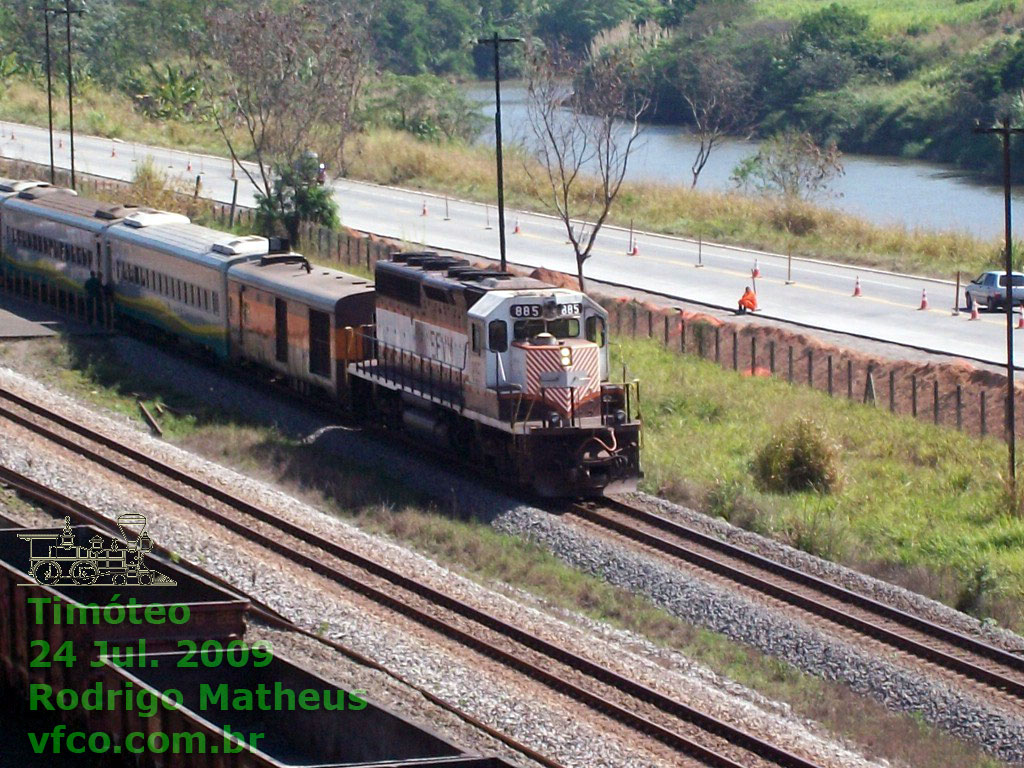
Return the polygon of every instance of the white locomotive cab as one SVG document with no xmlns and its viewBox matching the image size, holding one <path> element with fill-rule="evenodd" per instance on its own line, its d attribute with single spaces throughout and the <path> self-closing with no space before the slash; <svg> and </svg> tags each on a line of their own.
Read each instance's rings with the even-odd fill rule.
<svg viewBox="0 0 1024 768">
<path fill-rule="evenodd" d="M 479 377 L 473 375 L 476 371 L 470 370 L 471 380 L 485 380 L 487 389 L 522 386 L 527 379 L 521 358 L 513 355 L 512 346 L 515 341 L 527 341 L 541 334 L 549 334 L 557 339 L 573 339 L 595 342 L 599 348 L 599 375 L 602 382 L 608 379 L 606 311 L 583 293 L 561 289 L 546 291 L 489 291 L 469 309 L 470 367 L 480 366 Z"/>
</svg>

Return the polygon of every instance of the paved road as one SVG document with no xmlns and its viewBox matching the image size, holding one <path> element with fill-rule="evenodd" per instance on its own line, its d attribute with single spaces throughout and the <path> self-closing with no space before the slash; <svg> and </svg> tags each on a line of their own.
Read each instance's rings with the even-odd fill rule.
<svg viewBox="0 0 1024 768">
<path fill-rule="evenodd" d="M 952 316 L 955 287 L 950 282 L 793 258 L 791 283 L 787 283 L 788 269 L 786 256 L 645 233 L 636 234 L 637 255 L 628 255 L 630 236 L 627 230 L 605 226 L 585 270 L 590 278 L 720 307 L 734 307 L 756 264 L 762 276 L 755 283 L 764 316 L 837 332 L 857 335 L 998 364 L 1006 364 L 1005 317 L 983 313 L 978 321 L 969 321 L 967 313 Z M 345 226 L 407 241 L 412 244 L 448 249 L 491 258 L 498 258 L 496 208 L 410 190 L 342 180 L 333 184 Z M 135 163 L 148 157 L 170 173 L 190 178 L 202 175 L 202 195 L 229 203 L 232 192 L 230 160 L 93 137 L 76 135 L 76 168 L 82 172 L 130 180 Z M 508 260 L 513 264 L 576 272 L 561 222 L 547 216 L 511 210 L 506 215 Z M 46 129 L 0 122 L 0 155 L 47 163 L 49 155 Z M 253 188 L 240 173 L 238 204 L 253 205 Z M 64 145 L 56 150 L 56 163 L 69 167 L 68 136 L 60 135 Z M 1015 332 L 1015 361 L 1024 362 L 1024 332 Z M 923 289 L 927 291 L 930 310 L 919 310 Z M 862 297 L 852 297 L 857 276 L 860 280 Z M 698 251 L 703 267 L 697 269 Z"/>
</svg>

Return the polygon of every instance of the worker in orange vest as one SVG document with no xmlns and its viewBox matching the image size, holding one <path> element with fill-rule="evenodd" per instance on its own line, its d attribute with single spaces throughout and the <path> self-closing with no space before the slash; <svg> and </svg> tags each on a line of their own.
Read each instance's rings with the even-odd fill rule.
<svg viewBox="0 0 1024 768">
<path fill-rule="evenodd" d="M 756 294 L 748 285 L 738 303 L 738 314 L 745 314 L 749 311 L 754 312 L 758 310 Z"/>
</svg>

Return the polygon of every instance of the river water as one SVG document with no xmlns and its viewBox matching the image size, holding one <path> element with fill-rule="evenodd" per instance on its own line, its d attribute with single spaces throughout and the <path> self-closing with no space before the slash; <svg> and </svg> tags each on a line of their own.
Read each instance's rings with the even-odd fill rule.
<svg viewBox="0 0 1024 768">
<path fill-rule="evenodd" d="M 980 183 L 969 174 L 950 167 L 895 158 L 845 154 L 843 158 L 845 174 L 832 183 L 829 194 L 818 202 L 881 224 L 903 225 L 910 229 L 961 230 L 983 237 L 1002 237 L 1003 230 L 1003 188 Z M 690 183 L 690 168 L 697 144 L 681 128 L 650 124 L 645 127 L 640 146 L 630 158 L 627 176 L 629 180 Z M 699 179 L 698 188 L 725 190 L 735 188 L 729 177 L 739 160 L 757 151 L 757 141 L 729 141 L 715 148 Z M 503 83 L 502 88 L 502 131 L 505 144 L 516 141 L 530 144 L 525 87 L 514 83 Z M 488 126 L 477 140 L 494 145 L 494 93 L 492 84 L 478 83 L 467 86 L 466 94 L 482 103 L 480 111 L 488 118 Z M 1024 238 L 1024 208 L 1018 213 L 1018 205 L 1024 201 L 1024 193 L 1014 193 L 1014 233 Z M 982 140 L 970 134 L 964 141 Z"/>
</svg>

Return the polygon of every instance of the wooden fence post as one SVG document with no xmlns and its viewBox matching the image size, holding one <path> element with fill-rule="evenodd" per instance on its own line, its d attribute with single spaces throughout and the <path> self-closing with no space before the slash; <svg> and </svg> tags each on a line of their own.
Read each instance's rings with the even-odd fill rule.
<svg viewBox="0 0 1024 768">
<path fill-rule="evenodd" d="M 981 389 L 980 396 L 980 402 L 979 406 L 980 414 L 980 430 L 983 437 L 987 434 L 986 411 L 986 391 Z"/>
<path fill-rule="evenodd" d="M 808 386 L 813 387 L 813 351 L 811 348 L 807 348 L 807 382 Z"/>
<path fill-rule="evenodd" d="M 793 383 L 794 373 L 794 352 L 793 347 L 790 343 L 788 346 L 788 381 L 791 385 Z"/>
<path fill-rule="evenodd" d="M 917 385 L 916 374 L 911 374 L 912 416 L 916 418 L 918 414 L 917 401 Z"/>
<path fill-rule="evenodd" d="M 687 327 L 685 319 L 680 316 L 680 350 L 684 355 L 686 352 Z"/>
<path fill-rule="evenodd" d="M 956 400 L 955 404 L 956 412 L 956 426 L 958 431 L 962 431 L 963 424 L 962 423 L 962 385 L 958 384 L 956 388 Z"/>
<path fill-rule="evenodd" d="M 829 396 L 833 396 L 833 359 L 832 355 L 827 355 L 827 390 Z"/>
<path fill-rule="evenodd" d="M 769 367 L 770 373 L 774 376 L 776 372 L 776 342 L 773 340 L 769 340 Z"/>
<path fill-rule="evenodd" d="M 648 321 L 647 325 L 648 335 L 647 333 L 648 338 L 653 338 L 654 334 L 653 321 L 653 312 L 649 310 L 647 311 L 648 317 Z"/>
<path fill-rule="evenodd" d="M 720 327 L 715 325 L 715 362 L 720 364 Z"/>
<path fill-rule="evenodd" d="M 866 376 L 865 388 L 863 401 L 866 405 L 870 401 L 871 405 L 876 405 L 876 390 L 873 372 L 873 366 L 869 364 Z"/>
<path fill-rule="evenodd" d="M 752 335 L 750 340 L 751 344 L 751 351 L 750 370 L 752 376 L 756 375 L 756 337 Z"/>
<path fill-rule="evenodd" d="M 847 362 L 847 379 L 848 399 L 852 400 L 853 396 L 853 365 L 852 360 L 848 359 Z"/>
<path fill-rule="evenodd" d="M 936 378 L 933 382 L 933 423 L 937 425 L 940 423 L 939 387 L 938 381 Z"/>
<path fill-rule="evenodd" d="M 637 309 L 637 305 L 634 301 L 631 304 L 631 337 L 635 338 L 637 334 L 638 313 Z"/>
<path fill-rule="evenodd" d="M 733 369 L 734 371 L 738 370 L 738 332 L 733 329 L 732 336 L 732 357 Z"/>
<path fill-rule="evenodd" d="M 888 378 L 889 384 L 889 408 L 890 412 L 895 412 L 895 391 L 894 387 L 895 379 L 895 374 L 894 370 L 890 369 Z"/>
</svg>

